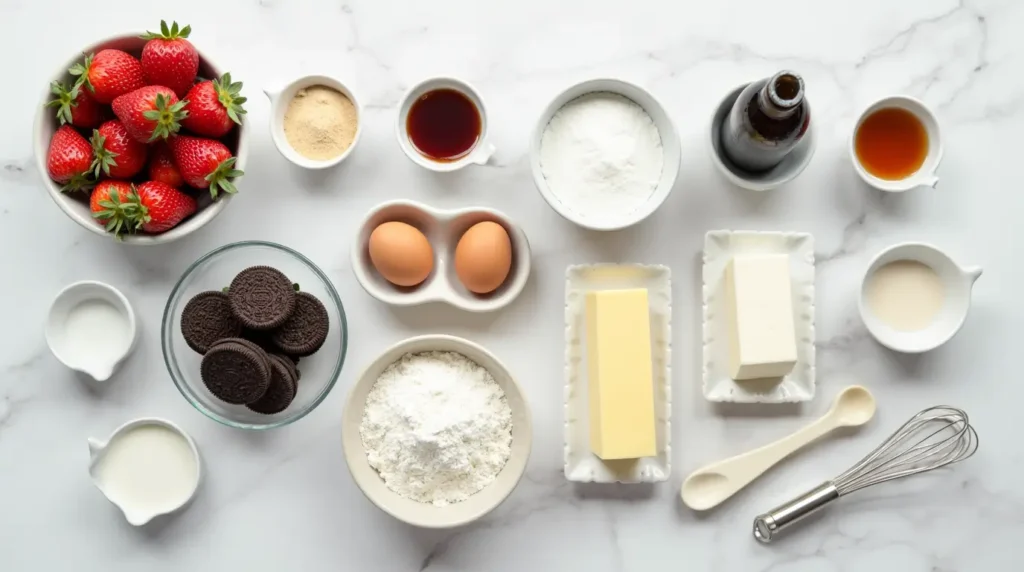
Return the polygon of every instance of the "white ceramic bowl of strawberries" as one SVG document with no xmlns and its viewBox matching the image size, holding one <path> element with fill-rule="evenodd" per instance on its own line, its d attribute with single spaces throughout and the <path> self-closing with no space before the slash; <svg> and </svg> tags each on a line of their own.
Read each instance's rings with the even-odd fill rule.
<svg viewBox="0 0 1024 572">
<path fill-rule="evenodd" d="M 223 70 L 200 52 L 186 30 L 161 22 L 161 28 L 146 38 L 136 35 L 115 36 L 87 47 L 58 71 L 38 106 L 34 135 L 35 160 L 51 198 L 71 219 L 96 234 L 114 236 L 126 244 L 151 245 L 172 242 L 206 225 L 226 207 L 235 191 L 235 182 L 245 169 L 248 127 L 244 118 L 244 98 L 236 79 L 225 78 Z M 60 106 L 61 96 L 53 81 L 64 85 L 68 97 L 75 95 L 75 105 Z M 90 81 L 78 83 L 78 92 L 72 92 L 83 71 Z"/>
</svg>

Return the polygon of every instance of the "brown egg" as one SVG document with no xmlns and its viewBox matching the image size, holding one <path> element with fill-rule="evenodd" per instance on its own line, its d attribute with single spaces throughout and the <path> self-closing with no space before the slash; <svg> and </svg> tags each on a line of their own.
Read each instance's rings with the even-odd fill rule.
<svg viewBox="0 0 1024 572">
<path fill-rule="evenodd" d="M 388 281 L 399 286 L 410 287 L 421 283 L 431 274 L 434 262 L 432 247 L 424 234 L 411 225 L 401 222 L 386 222 L 376 227 L 370 235 L 368 247 L 371 261 L 376 270 Z"/>
<path fill-rule="evenodd" d="M 455 268 L 458 278 L 469 291 L 479 294 L 484 294 L 494 291 L 504 283 L 510 271 L 512 258 L 512 250 L 510 238 L 502 226 L 494 222 L 487 221 L 473 225 L 460 238 L 455 251 Z"/>
</svg>

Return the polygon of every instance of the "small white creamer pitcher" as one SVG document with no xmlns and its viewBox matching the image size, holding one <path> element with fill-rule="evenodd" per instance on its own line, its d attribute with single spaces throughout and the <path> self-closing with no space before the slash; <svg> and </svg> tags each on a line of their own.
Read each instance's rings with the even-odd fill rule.
<svg viewBox="0 0 1024 572">
<path fill-rule="evenodd" d="M 849 142 L 849 152 L 855 170 L 866 183 L 876 189 L 889 192 L 903 192 L 918 187 L 935 187 L 939 181 L 936 172 L 943 155 L 943 146 L 938 122 L 932 111 L 922 102 L 910 96 L 899 95 L 882 98 L 869 105 L 859 116 Z M 880 109 L 897 108 L 910 112 L 917 118 L 925 129 L 928 139 L 928 149 L 925 159 L 917 171 L 901 179 L 893 180 L 883 179 L 870 174 L 861 163 L 856 152 L 856 137 L 859 129 L 867 117 Z"/>
</svg>

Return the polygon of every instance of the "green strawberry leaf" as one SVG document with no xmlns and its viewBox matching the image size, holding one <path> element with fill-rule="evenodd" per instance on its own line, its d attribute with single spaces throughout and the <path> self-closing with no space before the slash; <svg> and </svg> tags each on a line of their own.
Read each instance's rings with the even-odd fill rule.
<svg viewBox="0 0 1024 572">
<path fill-rule="evenodd" d="M 101 172 L 109 177 L 110 174 L 110 167 L 115 167 L 118 165 L 115 158 L 118 154 L 105 148 L 105 138 L 98 130 L 94 130 L 90 141 L 92 145 L 94 158 L 91 168 L 94 177 L 98 179 Z"/>
<path fill-rule="evenodd" d="M 188 102 L 182 99 L 170 105 L 170 98 L 162 94 L 157 94 L 154 103 L 154 109 L 143 112 L 144 118 L 155 122 L 149 142 L 159 139 L 166 139 L 180 130 L 180 121 L 188 116 L 188 111 L 184 109 Z"/>
<path fill-rule="evenodd" d="M 187 25 L 180 29 L 175 20 L 169 28 L 165 20 L 161 20 L 160 25 L 160 33 L 148 32 L 140 36 L 143 39 L 152 40 L 152 39 L 175 40 L 181 38 L 187 38 L 191 32 L 191 26 Z"/>
<path fill-rule="evenodd" d="M 47 102 L 44 106 L 57 108 L 56 115 L 61 125 L 73 123 L 72 108 L 79 104 L 75 101 L 80 92 L 80 87 L 76 82 L 70 90 L 59 81 L 53 81 L 50 86 L 50 92 L 58 97 Z"/>
<path fill-rule="evenodd" d="M 237 124 L 241 124 L 241 120 L 240 115 L 245 114 L 246 110 L 241 105 L 248 100 L 240 94 L 243 82 L 232 82 L 230 73 L 226 73 L 220 78 L 216 78 L 212 80 L 213 85 L 219 101 L 225 109 L 230 119 Z"/>
<path fill-rule="evenodd" d="M 94 54 L 89 54 L 84 57 L 84 62 L 75 64 L 68 70 L 71 76 L 77 76 L 77 79 L 74 84 L 76 88 L 84 85 L 93 93 L 95 93 L 95 89 L 89 78 L 89 70 L 93 62 Z"/>
<path fill-rule="evenodd" d="M 216 169 L 205 177 L 204 179 L 210 183 L 209 187 L 212 198 L 217 200 L 219 190 L 232 195 L 237 193 L 237 189 L 231 179 L 242 176 L 245 172 L 233 168 L 236 158 L 230 157 L 218 165 Z"/>
<path fill-rule="evenodd" d="M 71 192 L 90 189 L 97 183 L 94 179 L 90 178 L 91 170 L 73 176 L 71 180 L 68 183 L 61 187 L 61 192 Z"/>
</svg>

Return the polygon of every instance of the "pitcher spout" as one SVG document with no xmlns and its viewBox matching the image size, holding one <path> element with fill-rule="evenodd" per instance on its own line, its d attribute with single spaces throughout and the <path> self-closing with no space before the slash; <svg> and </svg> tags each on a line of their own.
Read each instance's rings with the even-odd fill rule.
<svg viewBox="0 0 1024 572">
<path fill-rule="evenodd" d="M 473 151 L 470 156 L 470 161 L 475 164 L 480 165 L 486 165 L 496 151 L 496 147 L 494 145 L 487 142 L 483 142 L 475 149 Z"/>
<path fill-rule="evenodd" d="M 126 520 L 133 526 L 141 526 L 146 524 L 158 515 L 146 513 L 135 510 L 135 511 L 126 509 L 121 507 Z"/>
<path fill-rule="evenodd" d="M 975 266 L 971 267 L 963 268 L 962 271 L 964 274 L 970 281 L 972 285 L 979 278 L 983 272 L 983 268 Z"/>
<path fill-rule="evenodd" d="M 105 446 L 105 444 L 91 437 L 87 439 L 88 447 L 91 459 L 95 459 Z"/>
<path fill-rule="evenodd" d="M 272 105 L 276 103 L 280 96 L 282 90 L 278 89 L 264 88 L 263 91 Z"/>
</svg>

